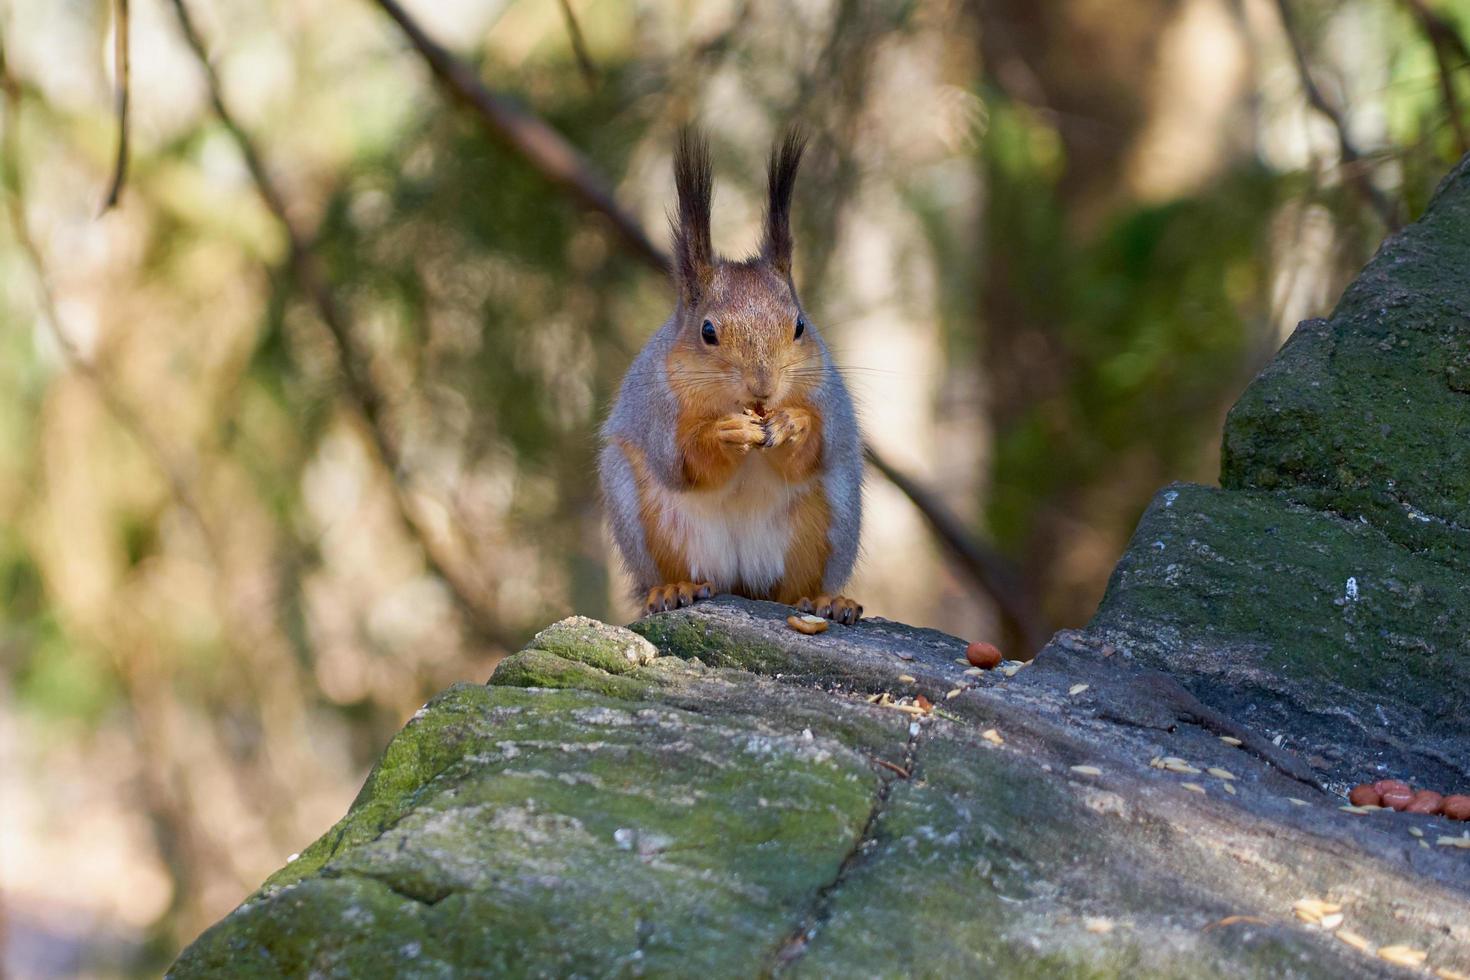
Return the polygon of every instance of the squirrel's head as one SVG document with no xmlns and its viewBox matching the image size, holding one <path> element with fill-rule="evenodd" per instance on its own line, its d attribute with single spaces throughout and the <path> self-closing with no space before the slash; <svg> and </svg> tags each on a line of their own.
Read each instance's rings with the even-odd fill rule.
<svg viewBox="0 0 1470 980">
<path fill-rule="evenodd" d="M 762 246 L 759 254 L 742 261 L 730 261 L 713 254 L 710 229 L 712 177 L 708 146 L 703 139 L 687 130 L 681 136 L 674 159 L 679 211 L 671 218 L 674 234 L 674 276 L 680 298 L 676 314 L 679 336 L 669 361 L 670 381 L 684 398 L 696 397 L 715 411 L 738 411 L 749 407 L 761 415 L 816 387 L 822 379 L 824 364 L 821 346 L 800 305 L 791 277 L 792 249 L 790 206 L 796 174 L 806 140 L 793 129 L 773 148 L 768 170 L 768 196 Z"/>
</svg>

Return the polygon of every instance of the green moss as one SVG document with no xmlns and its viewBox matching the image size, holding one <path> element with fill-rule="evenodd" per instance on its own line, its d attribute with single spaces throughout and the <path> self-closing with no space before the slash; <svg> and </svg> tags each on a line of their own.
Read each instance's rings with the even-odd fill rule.
<svg viewBox="0 0 1470 980">
<path fill-rule="evenodd" d="M 581 616 L 574 616 L 560 621 L 541 631 L 527 644 L 528 648 L 543 650 L 569 660 L 581 662 L 614 674 L 625 674 L 650 662 L 657 654 L 656 649 L 646 640 L 633 631 Z"/>
<path fill-rule="evenodd" d="M 686 613 L 671 613 L 649 617 L 638 621 L 629 627 L 652 642 L 661 653 L 686 659 L 698 659 L 715 667 L 736 668 L 764 674 L 783 672 L 801 673 L 806 669 L 801 660 L 775 643 L 732 634 L 714 627 L 705 619 Z"/>
<path fill-rule="evenodd" d="M 1384 246 L 1345 294 L 1330 320 L 1305 323 L 1234 407 L 1227 421 L 1223 444 L 1221 482 L 1225 488 L 1270 490 L 1353 519 L 1368 519 L 1398 544 L 1466 569 L 1470 515 L 1470 389 L 1470 233 L 1470 172 L 1463 166 L 1443 187 L 1423 218 Z"/>
<path fill-rule="evenodd" d="M 646 695 L 649 685 L 629 677 L 616 675 L 585 663 L 577 662 L 540 649 L 528 649 L 505 659 L 497 666 L 489 681 L 490 685 L 527 688 L 573 688 L 624 699 L 636 699 Z"/>
<path fill-rule="evenodd" d="M 1317 691 L 1323 703 L 1342 698 L 1328 692 L 1348 689 L 1374 703 L 1411 705 L 1427 725 L 1456 725 L 1470 694 L 1470 640 L 1462 626 L 1470 617 L 1470 577 L 1448 570 L 1430 558 L 1409 553 L 1372 526 L 1316 512 L 1269 494 L 1221 491 L 1176 484 L 1162 493 L 1145 515 L 1113 577 L 1092 626 L 1104 629 L 1135 630 L 1148 623 L 1150 633 L 1173 636 L 1169 658 L 1194 645 L 1219 662 L 1200 666 L 1211 673 L 1256 671 L 1294 683 L 1298 691 Z M 1151 651 L 1140 645 L 1138 656 L 1151 662 Z M 1166 658 L 1158 666 L 1179 665 Z"/>
</svg>

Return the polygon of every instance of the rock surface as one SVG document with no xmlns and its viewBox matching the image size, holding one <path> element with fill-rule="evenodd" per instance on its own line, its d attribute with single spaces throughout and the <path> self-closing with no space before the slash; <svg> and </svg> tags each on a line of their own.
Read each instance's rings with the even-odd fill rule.
<svg viewBox="0 0 1470 980">
<path fill-rule="evenodd" d="M 1427 970 L 1470 972 L 1470 837 L 1466 825 L 1438 817 L 1342 811 L 1349 784 L 1391 775 L 1443 791 L 1470 792 L 1470 160 L 1447 179 L 1422 222 L 1386 243 L 1329 320 L 1307 322 L 1239 402 L 1227 425 L 1222 489 L 1170 486 L 1149 507 L 1091 625 L 1056 636 L 1029 667 L 969 672 L 961 639 L 874 619 L 807 638 L 784 626 L 785 607 L 726 598 L 638 622 L 634 632 L 579 618 L 554 625 L 499 667 L 488 686 L 457 685 L 426 706 L 391 743 L 346 817 L 181 955 L 172 976 L 402 976 L 873 975 L 1338 977 L 1412 975 L 1376 954 L 1384 946 L 1421 951 Z M 1301 922 L 1292 905 L 1312 897 L 1341 905 L 1341 921 Z"/>
</svg>

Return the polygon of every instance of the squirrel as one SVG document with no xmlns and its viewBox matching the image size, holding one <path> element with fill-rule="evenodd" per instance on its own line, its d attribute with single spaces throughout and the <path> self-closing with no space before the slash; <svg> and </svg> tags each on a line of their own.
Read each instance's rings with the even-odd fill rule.
<svg viewBox="0 0 1470 980">
<path fill-rule="evenodd" d="M 646 614 L 679 608 L 720 593 L 771 600 L 850 626 L 862 617 L 863 606 L 840 593 L 857 559 L 861 520 L 862 440 L 848 391 L 820 334 L 801 306 L 792 278 L 791 198 L 806 139 L 794 128 L 771 149 L 763 242 L 758 254 L 738 262 L 715 255 L 710 239 L 712 172 L 707 141 L 689 129 L 680 134 L 674 160 L 678 214 L 671 214 L 677 306 L 631 364 L 603 430 L 599 472 L 609 523 Z"/>
</svg>

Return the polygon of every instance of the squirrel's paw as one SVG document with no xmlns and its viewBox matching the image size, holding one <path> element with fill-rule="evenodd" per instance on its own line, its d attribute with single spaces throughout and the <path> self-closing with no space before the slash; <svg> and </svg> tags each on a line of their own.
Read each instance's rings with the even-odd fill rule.
<svg viewBox="0 0 1470 980">
<path fill-rule="evenodd" d="M 772 448 L 786 444 L 794 445 L 802 441 L 807 434 L 811 423 L 811 415 L 805 411 L 782 408 L 774 412 L 765 420 L 764 427 L 765 436 L 763 446 L 767 448 Z"/>
<path fill-rule="evenodd" d="M 729 415 L 718 420 L 715 427 L 715 434 L 719 441 L 746 451 L 753 446 L 760 446 L 766 442 L 767 434 L 758 417 L 749 412 Z"/>
<path fill-rule="evenodd" d="M 699 600 L 711 598 L 715 593 L 713 583 L 684 581 L 657 586 L 649 590 L 645 598 L 644 615 L 686 607 Z"/>
<path fill-rule="evenodd" d="M 803 597 L 797 602 L 796 607 L 799 612 L 816 615 L 843 624 L 852 625 L 862 618 L 863 606 L 852 599 L 842 596 L 819 595 L 814 599 Z"/>
</svg>

